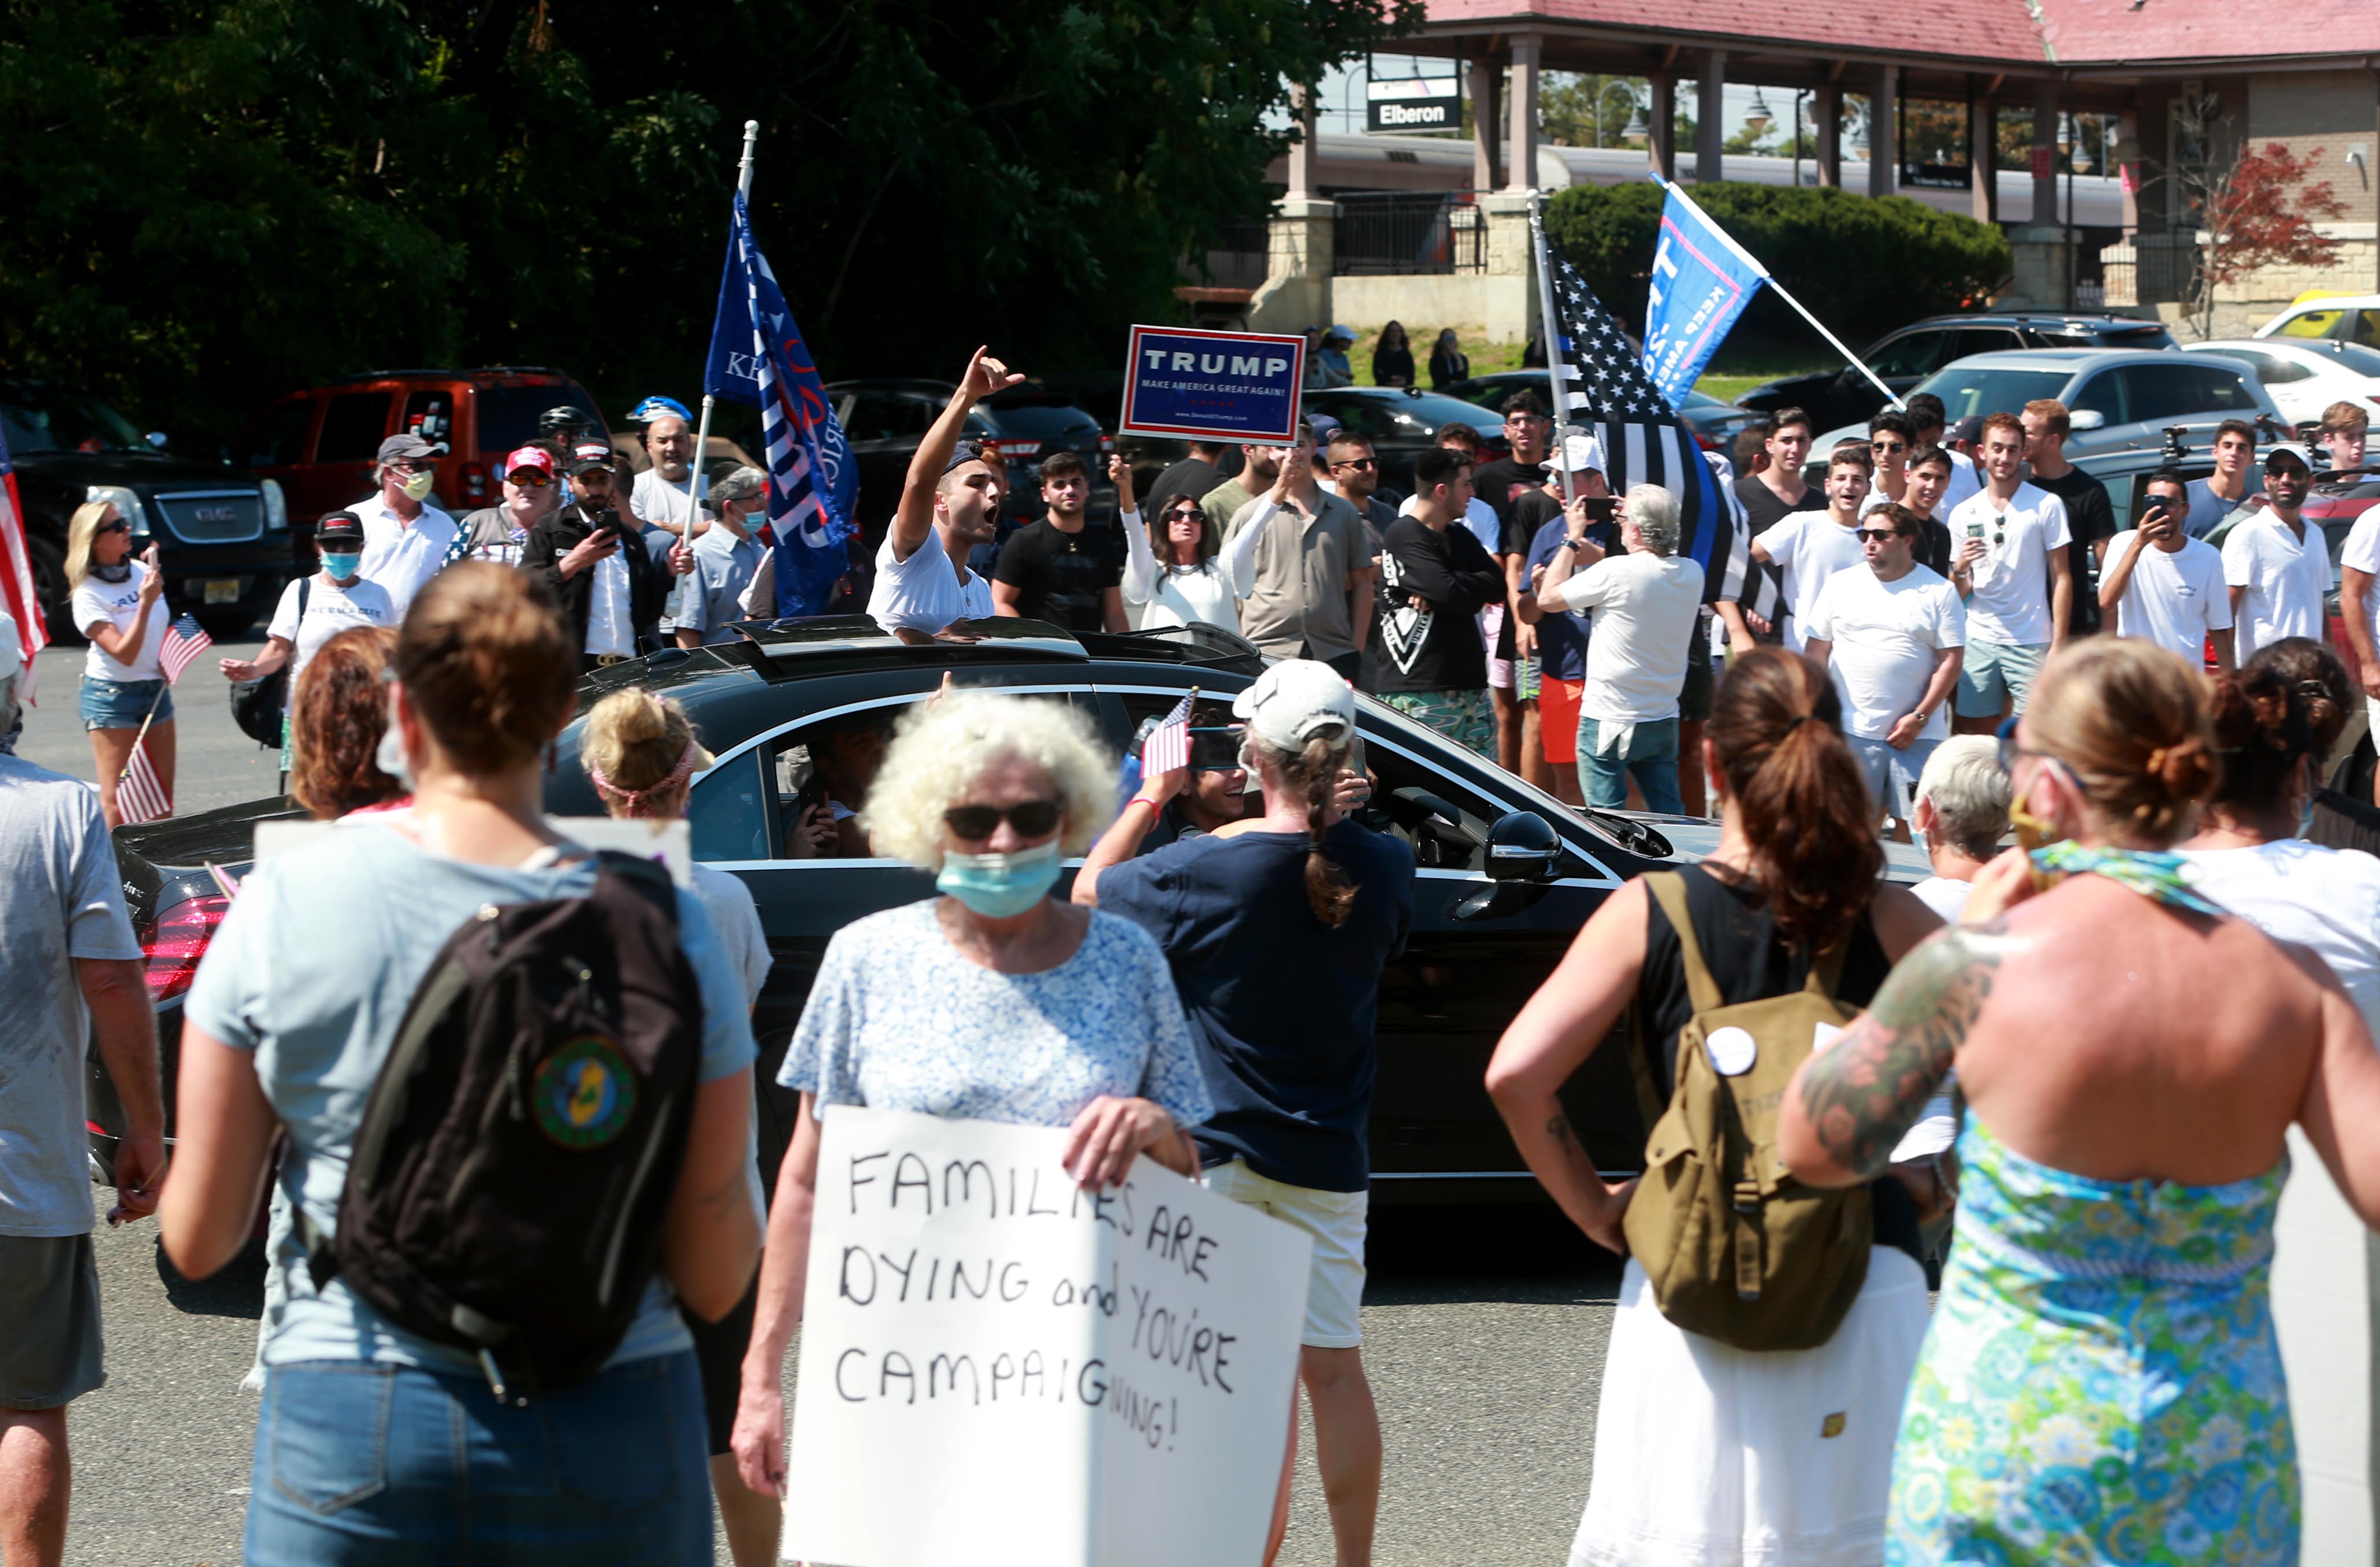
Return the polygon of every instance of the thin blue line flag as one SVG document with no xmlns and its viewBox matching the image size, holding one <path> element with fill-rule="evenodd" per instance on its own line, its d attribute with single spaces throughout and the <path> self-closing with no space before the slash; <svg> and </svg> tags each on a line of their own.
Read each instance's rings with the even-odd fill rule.
<svg viewBox="0 0 2380 1567">
<path fill-rule="evenodd" d="M 849 570 L 846 544 L 853 534 L 858 473 L 843 430 L 771 269 L 753 237 L 746 200 L 739 190 L 735 199 L 733 225 L 705 377 L 705 393 L 760 408 L 768 481 L 768 511 L 780 616 L 822 613 L 835 585 Z"/>
<path fill-rule="evenodd" d="M 1767 276 L 1766 269 L 1730 237 L 1674 183 L 1664 182 L 1667 192 L 1650 277 L 1643 364 L 1650 381 L 1673 405 L 1683 399 Z"/>
</svg>

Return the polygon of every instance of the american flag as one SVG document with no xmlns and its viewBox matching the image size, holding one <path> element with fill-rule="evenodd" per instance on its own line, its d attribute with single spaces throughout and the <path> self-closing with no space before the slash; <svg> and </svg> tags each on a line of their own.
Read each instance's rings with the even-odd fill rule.
<svg viewBox="0 0 2380 1567">
<path fill-rule="evenodd" d="M 1640 356 L 1576 268 L 1547 238 L 1540 225 L 1536 231 L 1540 264 L 1546 267 L 1557 320 L 1552 357 L 1555 376 L 1565 388 L 1555 423 L 1583 423 L 1597 438 L 1606 456 L 1606 479 L 1614 495 L 1637 483 L 1658 483 L 1680 499 L 1680 555 L 1694 558 L 1706 570 L 1705 602 L 1738 599 L 1743 591 L 1750 544 L 1742 504 L 1704 457 L 1693 432 L 1643 370 Z"/>
<path fill-rule="evenodd" d="M 1186 695 L 1160 723 L 1145 742 L 1142 753 L 1142 775 L 1145 779 L 1186 767 L 1189 759 L 1189 728 L 1194 698 Z"/>
<path fill-rule="evenodd" d="M 0 434 L 0 610 L 15 619 L 25 656 L 18 688 L 19 700 L 30 705 L 34 700 L 35 654 L 48 643 L 47 628 L 26 542 L 16 478 L 5 437 Z M 0 679 L 18 672 L 0 668 Z"/>
<path fill-rule="evenodd" d="M 212 639 L 187 611 L 172 626 L 161 643 L 159 655 L 162 671 L 169 684 L 176 683 L 188 667 L 212 646 Z"/>
<path fill-rule="evenodd" d="M 137 740 L 127 767 L 117 784 L 116 803 L 121 823 L 128 825 L 166 818 L 172 814 L 172 803 L 158 776 L 146 747 L 144 723 L 142 737 Z"/>
</svg>

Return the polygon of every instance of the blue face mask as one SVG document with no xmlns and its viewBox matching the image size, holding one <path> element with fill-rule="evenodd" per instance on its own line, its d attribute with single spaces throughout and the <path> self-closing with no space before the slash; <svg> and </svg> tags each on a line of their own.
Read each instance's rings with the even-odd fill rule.
<svg viewBox="0 0 2380 1567">
<path fill-rule="evenodd" d="M 936 884 L 939 891 L 958 900 L 972 911 L 987 918 L 1011 918 L 1031 911 L 1048 893 L 1061 874 L 1059 841 L 1054 838 L 1047 844 L 1014 853 L 947 854 Z"/>
<path fill-rule="evenodd" d="M 359 553 L 325 553 L 321 556 L 323 566 L 334 581 L 344 581 L 356 576 L 361 558 Z"/>
</svg>

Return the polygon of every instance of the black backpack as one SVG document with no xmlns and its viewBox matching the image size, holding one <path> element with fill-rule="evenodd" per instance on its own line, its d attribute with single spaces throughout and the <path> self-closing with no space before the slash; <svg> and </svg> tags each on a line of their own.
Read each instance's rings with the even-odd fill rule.
<svg viewBox="0 0 2380 1567">
<path fill-rule="evenodd" d="M 230 692 L 231 710 L 237 726 L 262 747 L 279 749 L 283 742 L 283 725 L 290 687 L 290 671 L 295 660 L 294 639 L 292 653 L 280 668 L 253 681 L 233 684 Z M 311 576 L 299 579 L 299 630 L 302 634 L 312 581 Z"/>
<path fill-rule="evenodd" d="M 600 855 L 596 883 L 587 897 L 482 907 L 443 947 L 418 987 L 365 1106 L 331 1238 L 302 1226 L 318 1289 L 334 1275 L 389 1321 L 415 1335 L 475 1353 L 499 1401 L 527 1404 L 528 1393 L 592 1377 L 625 1336 L 659 1263 L 662 1230 L 684 1159 L 698 1066 L 704 1016 L 697 978 L 679 942 L 674 886 L 662 866 L 608 851 Z"/>
</svg>

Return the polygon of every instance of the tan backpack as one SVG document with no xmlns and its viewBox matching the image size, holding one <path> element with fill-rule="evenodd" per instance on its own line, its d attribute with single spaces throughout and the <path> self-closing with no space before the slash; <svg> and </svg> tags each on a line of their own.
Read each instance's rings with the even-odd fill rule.
<svg viewBox="0 0 2380 1567">
<path fill-rule="evenodd" d="M 1779 1111 L 1788 1082 L 1816 1045 L 1821 1026 L 1840 1030 L 1859 1014 L 1833 999 L 1848 944 L 1841 941 L 1817 956 L 1803 991 L 1728 1005 L 1703 959 L 1689 914 L 1683 881 L 1677 873 L 1652 873 L 1644 882 L 1676 930 L 1694 1014 L 1679 1033 L 1674 1091 L 1665 1111 L 1657 1091 L 1653 1051 L 1641 1025 L 1634 1033 L 1634 1075 L 1649 1124 L 1645 1168 L 1625 1215 L 1624 1233 L 1666 1318 L 1681 1328 L 1743 1350 L 1799 1350 L 1826 1343 L 1843 1319 L 1864 1283 L 1872 1239 L 1872 1199 L 1865 1186 L 1824 1190 L 1802 1184 L 1785 1170 L 1776 1149 Z"/>
</svg>

